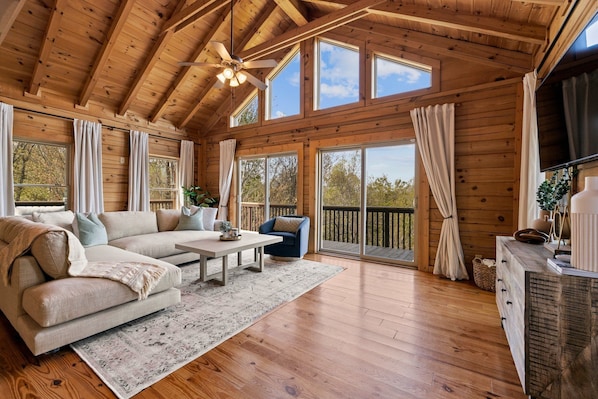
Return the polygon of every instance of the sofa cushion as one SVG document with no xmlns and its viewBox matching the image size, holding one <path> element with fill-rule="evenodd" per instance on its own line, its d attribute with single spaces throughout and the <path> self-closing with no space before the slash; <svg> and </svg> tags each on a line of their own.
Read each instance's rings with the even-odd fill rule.
<svg viewBox="0 0 598 399">
<path fill-rule="evenodd" d="M 23 307 L 30 317 L 43 327 L 49 327 L 125 303 L 132 301 L 137 301 L 139 295 L 125 285 L 108 279 L 100 278 L 70 277 L 71 278 L 51 281 L 26 289 L 23 294 Z M 167 273 L 162 277 L 150 294 L 160 292 L 180 284 L 181 278 L 180 268 L 170 264 L 138 255 L 134 256 L 141 261 L 164 265 L 167 269 Z M 104 253 L 111 252 L 101 246 L 89 247 L 99 250 Z M 123 251 L 117 251 L 116 257 L 120 260 Z M 110 258 L 104 255 L 103 259 Z"/>
<path fill-rule="evenodd" d="M 221 233 L 213 231 L 182 230 L 180 231 L 168 231 L 157 233 L 140 235 L 129 237 L 124 237 L 117 240 L 110 241 L 109 244 L 116 247 L 139 254 L 159 259 L 165 257 L 185 252 L 175 248 L 175 243 L 180 243 L 213 237 L 218 237 Z"/>
<path fill-rule="evenodd" d="M 203 221 L 203 208 L 196 207 L 193 211 L 183 206 L 180 214 L 179 221 L 175 230 L 204 230 Z"/>
<path fill-rule="evenodd" d="M 87 216 L 81 213 L 77 213 L 73 222 L 75 226 L 73 230 L 75 231 L 81 243 L 84 247 L 98 245 L 103 245 L 108 243 L 107 231 L 103 223 L 99 220 L 98 216 L 92 213 Z"/>
<path fill-rule="evenodd" d="M 31 253 L 38 263 L 43 271 L 49 276 L 55 279 L 65 278 L 69 276 L 69 269 L 77 270 L 85 266 L 86 259 L 83 246 L 72 232 L 65 230 L 60 231 L 49 231 L 39 236 L 31 245 Z"/>
<path fill-rule="evenodd" d="M 276 217 L 275 222 L 273 228 L 274 231 L 285 232 L 295 233 L 298 229 L 300 224 L 302 223 L 304 219 L 299 217 Z"/>
<path fill-rule="evenodd" d="M 55 225 L 63 228 L 69 231 L 73 231 L 72 225 L 75 217 L 75 215 L 70 209 L 65 211 L 53 212 L 34 212 L 32 216 L 33 221 L 42 223 Z"/>
<path fill-rule="evenodd" d="M 157 233 L 158 231 L 156 213 L 148 211 L 116 211 L 114 212 L 105 212 L 98 215 L 99 219 L 105 226 L 107 231 L 108 241 L 115 240 L 124 237 L 133 236 L 142 234 Z"/>
<path fill-rule="evenodd" d="M 158 232 L 166 231 L 170 231 L 174 230 L 177 226 L 180 218 L 181 211 L 176 209 L 157 209 L 156 213 L 158 228 Z"/>
</svg>

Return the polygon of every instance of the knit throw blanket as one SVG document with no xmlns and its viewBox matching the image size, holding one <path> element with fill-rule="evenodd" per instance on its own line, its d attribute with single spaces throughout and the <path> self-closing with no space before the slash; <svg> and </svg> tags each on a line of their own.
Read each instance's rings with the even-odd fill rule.
<svg viewBox="0 0 598 399">
<path fill-rule="evenodd" d="M 69 252 L 68 256 L 69 268 L 69 274 L 73 276 L 107 278 L 124 284 L 137 293 L 140 300 L 146 298 L 168 269 L 162 266 L 147 263 L 118 261 L 112 262 L 88 262 L 81 244 L 73 241 L 79 241 L 72 233 L 56 226 L 40 224 L 36 224 L 20 231 L 16 237 L 6 246 L 0 249 L 0 280 L 3 286 L 9 286 L 12 266 L 15 259 L 29 251 L 34 241 L 42 235 L 50 231 L 63 231 L 69 241 Z"/>
<path fill-rule="evenodd" d="M 70 244 L 72 240 L 78 240 L 73 234 L 57 226 L 40 224 L 33 224 L 25 228 L 20 230 L 13 240 L 6 246 L 0 249 L 0 278 L 3 286 L 8 286 L 10 283 L 10 277 L 13 263 L 16 258 L 26 253 L 31 247 L 33 243 L 37 238 L 46 233 L 52 231 L 60 231 L 65 233 Z M 68 255 L 69 265 L 74 268 L 80 268 L 86 261 L 83 251 L 78 249 L 76 245 L 68 245 L 71 249 Z"/>
<path fill-rule="evenodd" d="M 115 262 L 97 261 L 95 262 L 88 262 L 86 267 L 76 274 L 70 273 L 72 275 L 78 277 L 94 277 L 110 279 L 126 285 L 135 292 L 138 293 L 138 299 L 141 300 L 146 298 L 162 277 L 166 273 L 167 269 L 160 265 L 138 262 Z"/>
</svg>

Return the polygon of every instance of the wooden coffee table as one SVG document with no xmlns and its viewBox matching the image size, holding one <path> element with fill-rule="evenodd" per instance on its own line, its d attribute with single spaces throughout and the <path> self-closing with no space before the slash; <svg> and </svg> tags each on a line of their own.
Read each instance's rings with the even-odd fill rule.
<svg viewBox="0 0 598 399">
<path fill-rule="evenodd" d="M 264 246 L 283 241 L 282 237 L 248 232 L 243 232 L 240 240 L 220 240 L 219 236 L 214 236 L 214 238 L 210 238 L 175 244 L 175 248 L 200 254 L 200 281 L 204 281 L 221 278 L 219 280 L 222 286 L 227 284 L 228 264 L 228 254 L 237 253 L 237 267 L 246 268 L 259 272 L 263 271 L 264 263 Z M 222 256 L 222 272 L 207 275 L 207 262 L 208 258 L 218 258 Z M 247 264 L 242 264 L 242 251 L 254 248 L 254 261 Z"/>
</svg>

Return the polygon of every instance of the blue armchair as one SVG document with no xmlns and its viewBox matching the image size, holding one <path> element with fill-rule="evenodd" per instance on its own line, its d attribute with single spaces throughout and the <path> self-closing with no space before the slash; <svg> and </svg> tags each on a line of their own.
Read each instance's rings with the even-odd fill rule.
<svg viewBox="0 0 598 399">
<path fill-rule="evenodd" d="M 259 233 L 279 236 L 283 238 L 282 242 L 265 246 L 264 253 L 279 257 L 283 257 L 302 258 L 307 253 L 309 233 L 310 221 L 308 216 L 287 215 L 273 218 L 267 221 L 259 227 Z"/>
</svg>

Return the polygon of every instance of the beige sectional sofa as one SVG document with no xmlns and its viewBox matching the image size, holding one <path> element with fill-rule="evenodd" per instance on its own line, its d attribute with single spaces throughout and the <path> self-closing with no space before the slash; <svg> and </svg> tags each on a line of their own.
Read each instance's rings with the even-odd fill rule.
<svg viewBox="0 0 598 399">
<path fill-rule="evenodd" d="M 57 227 L 36 239 L 30 249 L 12 263 L 9 286 L 0 286 L 0 308 L 35 356 L 52 350 L 170 306 L 180 302 L 180 291 L 176 288 L 181 282 L 181 270 L 175 265 L 197 260 L 198 255 L 181 251 L 174 248 L 175 243 L 194 240 L 211 235 L 220 235 L 213 227 L 219 227 L 211 210 L 204 218 L 205 230 L 176 230 L 180 214 L 179 210 L 166 210 L 155 212 L 106 212 L 98 215 L 107 232 L 107 243 L 83 247 L 87 262 L 144 262 L 162 266 L 167 270 L 145 300 L 138 300 L 138 294 L 119 282 L 103 278 L 83 277 L 71 277 L 68 272 L 68 262 L 69 244 L 66 239 L 66 233 Z M 25 229 L 31 229 L 41 221 L 70 230 L 69 218 L 74 219 L 69 211 L 54 214 L 34 215 L 36 222 L 20 217 L 0 218 L 0 252 Z"/>
</svg>

